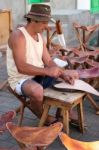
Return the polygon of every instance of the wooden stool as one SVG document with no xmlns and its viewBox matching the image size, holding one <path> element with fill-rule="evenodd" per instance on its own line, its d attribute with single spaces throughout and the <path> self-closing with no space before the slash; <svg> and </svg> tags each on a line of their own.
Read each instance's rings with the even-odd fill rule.
<svg viewBox="0 0 99 150">
<path fill-rule="evenodd" d="M 73 92 L 75 93 L 63 92 L 57 91 L 53 89 L 47 88 L 44 92 L 44 110 L 40 121 L 39 126 L 43 126 L 47 118 L 49 110 L 52 107 L 56 107 L 60 109 L 61 109 L 63 120 L 63 126 L 64 130 L 68 135 L 69 133 L 69 112 L 73 107 L 77 106 L 78 120 L 79 125 L 81 132 L 84 132 L 84 127 L 83 110 L 83 105 L 82 107 L 83 98 L 85 94 L 86 93 L 80 92 Z"/>
<path fill-rule="evenodd" d="M 6 124 L 7 128 L 13 137 L 15 138 L 19 145 L 22 150 L 34 150 L 34 147 L 37 147 L 37 150 L 42 150 L 46 149 L 43 147 L 48 147 L 57 137 L 62 129 L 63 126 L 62 123 L 58 122 L 48 127 L 20 127 L 10 122 L 9 122 Z"/>
<path fill-rule="evenodd" d="M 66 148 L 66 149 L 71 150 L 77 150 L 75 149 L 84 150 L 98 150 L 99 144 L 99 140 L 90 142 L 86 141 L 88 142 L 82 141 L 80 141 L 72 138 L 65 134 L 66 133 L 61 132 L 59 135 L 61 141 Z"/>
<path fill-rule="evenodd" d="M 11 122 L 14 118 L 16 115 L 15 111 L 9 111 L 1 115 L 0 116 L 0 134 L 2 134 L 5 130 L 6 132 L 6 124 L 7 122 Z"/>
<path fill-rule="evenodd" d="M 80 48 L 83 52 L 87 50 L 91 50 L 92 49 L 88 48 L 86 44 L 87 44 L 87 42 L 93 33 L 94 32 L 95 32 L 97 28 L 98 30 L 99 25 L 98 24 L 96 25 L 90 26 L 86 26 L 80 25 L 80 24 L 75 22 L 74 24 L 73 22 L 73 26 L 76 32 L 77 37 L 80 44 Z"/>
<path fill-rule="evenodd" d="M 21 103 L 20 108 L 19 106 L 16 110 L 17 113 L 20 112 L 20 116 L 18 121 L 18 125 L 21 126 L 23 118 L 24 112 L 25 107 L 26 107 L 33 112 L 32 108 L 30 106 L 30 100 L 29 99 L 19 95 L 14 91 L 12 89 L 9 85 L 8 87 L 7 87 L 11 94 L 12 93 L 15 97 L 19 98 L 18 99 Z"/>
</svg>

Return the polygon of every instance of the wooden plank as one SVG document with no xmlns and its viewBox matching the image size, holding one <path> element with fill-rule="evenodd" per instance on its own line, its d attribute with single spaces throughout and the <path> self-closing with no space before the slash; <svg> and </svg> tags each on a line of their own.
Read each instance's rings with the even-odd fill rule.
<svg viewBox="0 0 99 150">
<path fill-rule="evenodd" d="M 12 30 L 12 24 L 11 11 L 9 10 L 0 10 L 0 45 L 6 44 L 8 40 L 10 33 Z"/>
</svg>

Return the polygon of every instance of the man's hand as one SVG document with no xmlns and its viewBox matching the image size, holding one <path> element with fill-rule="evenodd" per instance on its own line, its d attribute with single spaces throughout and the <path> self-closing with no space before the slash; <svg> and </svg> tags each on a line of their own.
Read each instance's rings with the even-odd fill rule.
<svg viewBox="0 0 99 150">
<path fill-rule="evenodd" d="M 56 66 L 54 66 L 46 68 L 46 75 L 57 78 L 61 76 L 64 72 L 62 68 L 61 70 L 61 68 Z"/>
<path fill-rule="evenodd" d="M 67 82 L 73 85 L 75 81 L 75 79 L 78 79 L 79 77 L 78 72 L 74 70 L 67 70 L 62 74 L 62 78 Z"/>
</svg>

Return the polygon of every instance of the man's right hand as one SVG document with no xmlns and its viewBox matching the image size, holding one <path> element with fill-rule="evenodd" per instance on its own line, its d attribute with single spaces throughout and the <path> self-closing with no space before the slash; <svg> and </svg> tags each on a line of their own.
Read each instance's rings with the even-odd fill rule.
<svg viewBox="0 0 99 150">
<path fill-rule="evenodd" d="M 46 75 L 57 78 L 63 74 L 63 69 L 59 67 L 55 66 L 50 67 L 46 68 Z"/>
</svg>

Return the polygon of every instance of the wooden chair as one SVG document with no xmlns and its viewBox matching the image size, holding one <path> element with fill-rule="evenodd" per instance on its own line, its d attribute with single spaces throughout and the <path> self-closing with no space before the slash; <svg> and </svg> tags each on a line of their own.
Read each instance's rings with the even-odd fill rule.
<svg viewBox="0 0 99 150">
<path fill-rule="evenodd" d="M 80 25 L 81 24 L 75 22 L 74 24 L 73 22 L 73 26 L 76 32 L 76 35 L 78 40 L 80 44 L 79 50 L 83 52 L 83 55 L 85 51 L 89 51 L 92 49 L 88 48 L 87 43 L 92 34 L 99 28 L 99 24 L 90 26 L 86 26 Z M 99 107 L 93 98 L 91 94 L 87 93 L 86 96 L 91 104 L 92 104 L 93 107 L 96 111 L 97 116 L 99 113 Z M 99 84 L 97 83 L 99 83 L 99 79 L 97 77 L 95 78 L 91 78 L 84 80 L 93 86 L 94 88 L 98 88 Z M 90 67 L 86 62 L 82 64 L 81 65 L 81 66 L 80 65 L 80 64 L 73 66 L 72 67 L 72 68 L 77 69 L 79 66 L 87 69 L 87 68 L 91 68 Z M 95 57 L 93 58 L 90 59 L 92 60 L 96 59 Z M 96 61 L 98 62 L 97 59 Z"/>
<path fill-rule="evenodd" d="M 51 51 L 53 51 L 53 53 L 59 49 L 63 49 L 63 44 L 65 47 L 65 42 L 64 35 L 62 29 L 60 20 L 57 20 L 54 22 L 55 24 L 51 26 L 50 24 L 49 26 L 46 30 L 47 36 L 47 44 L 46 44 L 49 51 L 50 53 L 50 47 L 52 47 Z M 53 38 L 56 36 L 58 35 L 59 44 L 53 43 Z M 53 50 L 54 49 L 56 50 Z"/>
<path fill-rule="evenodd" d="M 98 23 L 97 25 L 90 26 L 86 26 L 80 25 L 80 24 L 75 22 L 74 24 L 73 22 L 73 26 L 76 32 L 77 37 L 80 44 L 80 48 L 83 52 L 87 50 L 89 50 L 91 49 L 87 47 L 86 44 L 89 39 L 93 33 L 94 31 L 95 33 L 95 30 L 99 27 Z"/>
<path fill-rule="evenodd" d="M 2 134 L 6 129 L 6 123 L 12 121 L 13 119 L 16 115 L 15 111 L 9 111 L 5 113 L 0 116 L 0 133 Z"/>
<path fill-rule="evenodd" d="M 83 110 L 82 101 L 83 103 L 83 98 L 85 94 L 86 93 L 80 92 L 81 93 L 77 92 L 79 93 L 75 92 L 73 93 L 63 92 L 57 91 L 53 89 L 47 88 L 44 92 L 44 110 L 42 116 L 40 120 L 39 127 L 43 126 L 47 118 L 48 114 L 49 111 L 51 107 L 55 107 L 59 109 L 61 109 L 63 121 L 63 128 L 66 133 L 69 134 L 69 111 L 76 106 L 77 106 L 78 117 L 78 121 L 81 132 L 84 132 L 84 125 Z"/>
<path fill-rule="evenodd" d="M 13 94 L 17 99 L 18 97 L 18 99 L 21 103 L 20 108 L 19 106 L 16 110 L 17 114 L 19 111 L 20 115 L 18 122 L 18 125 L 21 126 L 24 114 L 24 109 L 27 108 L 33 112 L 32 108 L 30 107 L 30 103 L 29 99 L 19 95 L 14 91 L 12 89 L 8 84 L 8 87 L 7 87 L 11 94 Z"/>
<path fill-rule="evenodd" d="M 56 139 L 62 129 L 63 126 L 62 123 L 58 122 L 48 127 L 20 127 L 16 125 L 15 125 L 12 123 L 8 123 L 6 124 L 7 128 L 11 134 L 16 140 L 18 143 L 20 147 L 21 148 L 25 150 L 25 148 L 30 148 L 31 150 L 35 150 L 32 148 L 37 147 L 37 150 L 40 150 L 49 145 Z"/>
<path fill-rule="evenodd" d="M 99 148 L 99 141 L 89 142 L 79 141 L 71 138 L 67 135 L 62 132 L 59 134 L 60 139 L 65 147 L 69 150 L 78 150 L 76 149 L 81 150 L 98 150 Z"/>
</svg>

